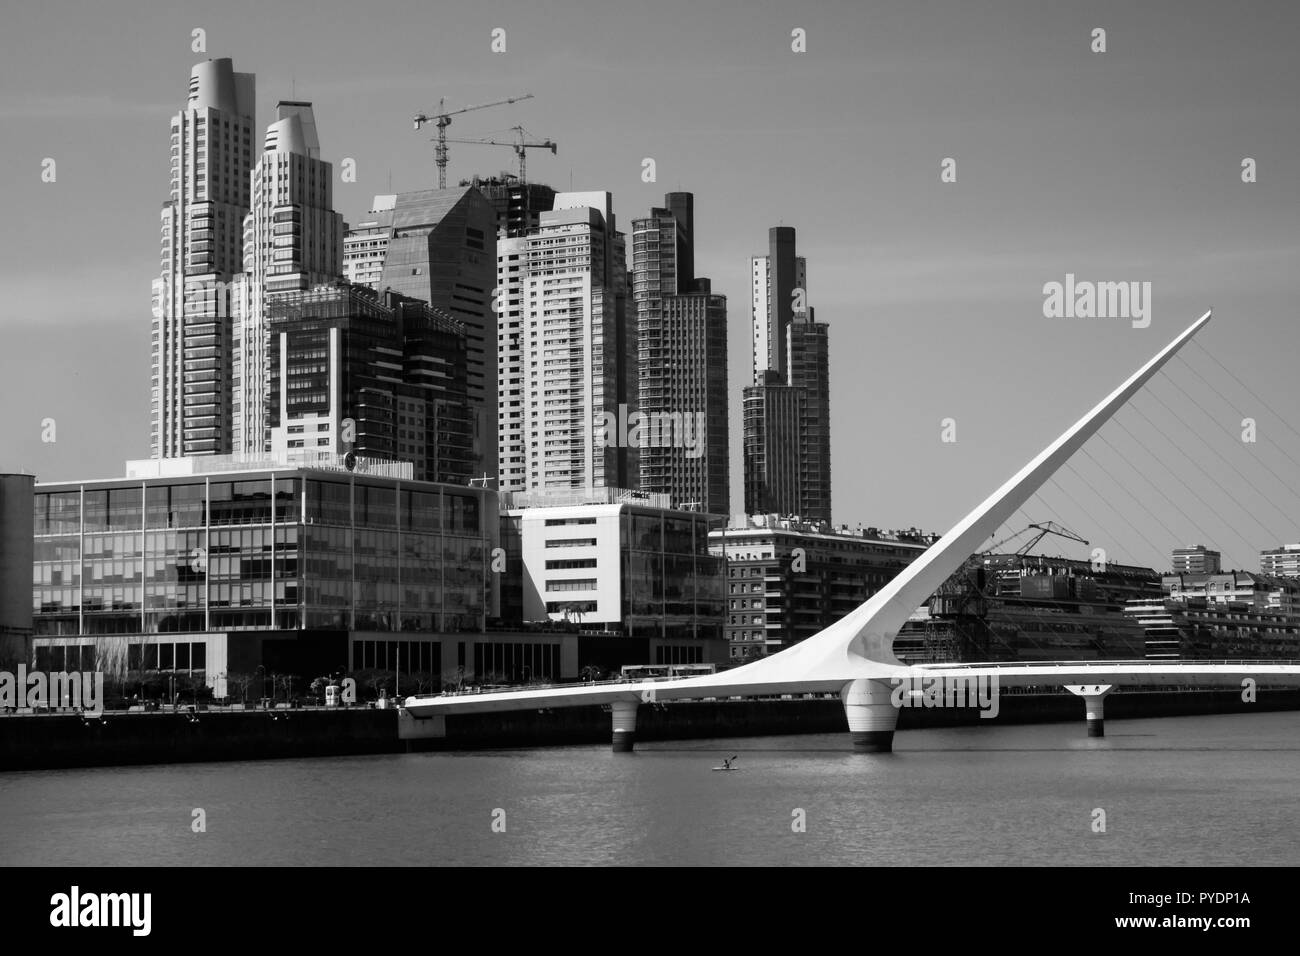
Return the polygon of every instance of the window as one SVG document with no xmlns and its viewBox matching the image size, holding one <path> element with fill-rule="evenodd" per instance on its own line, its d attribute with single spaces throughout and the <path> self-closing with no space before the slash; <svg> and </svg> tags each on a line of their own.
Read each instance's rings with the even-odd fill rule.
<svg viewBox="0 0 1300 956">
<path fill-rule="evenodd" d="M 547 592 L 566 591 L 593 590 L 596 588 L 596 579 L 579 579 L 552 581 L 547 581 L 546 588 Z"/>
<path fill-rule="evenodd" d="M 588 569 L 597 567 L 597 558 L 585 558 L 583 559 L 564 559 L 550 560 L 546 561 L 546 570 L 552 570 L 575 569 Z"/>
<path fill-rule="evenodd" d="M 595 546 L 598 540 L 594 538 L 576 538 L 574 539 L 565 539 L 547 540 L 545 547 L 550 548 L 591 546 Z"/>
</svg>

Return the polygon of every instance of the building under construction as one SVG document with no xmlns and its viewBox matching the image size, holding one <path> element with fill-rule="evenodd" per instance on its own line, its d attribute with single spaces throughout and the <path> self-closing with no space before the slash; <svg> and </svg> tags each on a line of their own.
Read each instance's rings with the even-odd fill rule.
<svg viewBox="0 0 1300 956">
<path fill-rule="evenodd" d="M 1150 568 L 1017 553 L 977 554 L 945 583 L 905 626 L 895 641 L 894 652 L 905 663 L 964 661 L 1139 659 L 1146 657 L 1146 634 L 1141 622 L 1123 612 L 1131 599 L 1159 600 L 1163 596 L 1160 574 Z"/>
</svg>

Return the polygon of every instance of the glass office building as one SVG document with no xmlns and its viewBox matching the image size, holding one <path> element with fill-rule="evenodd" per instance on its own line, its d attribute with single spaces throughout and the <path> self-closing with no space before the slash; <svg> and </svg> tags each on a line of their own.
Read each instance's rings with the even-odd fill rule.
<svg viewBox="0 0 1300 956">
<path fill-rule="evenodd" d="M 321 469 L 283 468 L 36 485 L 34 500 L 33 625 L 35 646 L 95 646 L 102 660 L 106 637 L 121 635 L 123 640 L 107 642 L 131 662 L 166 634 L 189 635 L 187 640 L 164 641 L 174 666 L 177 652 L 186 655 L 186 670 L 224 671 L 229 661 L 220 660 L 245 631 L 307 641 L 331 632 L 438 634 L 483 633 L 496 599 L 489 563 L 498 527 L 496 494 L 482 489 Z"/>
</svg>

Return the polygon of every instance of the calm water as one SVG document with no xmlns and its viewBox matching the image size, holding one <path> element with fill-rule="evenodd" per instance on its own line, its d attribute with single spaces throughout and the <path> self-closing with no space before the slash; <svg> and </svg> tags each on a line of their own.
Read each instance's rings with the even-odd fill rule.
<svg viewBox="0 0 1300 956">
<path fill-rule="evenodd" d="M 427 754 L 0 774 L 0 863 L 89 865 L 574 864 L 1300 864 L 1300 713 L 1109 721 L 1105 740 L 1086 739 L 1082 721 L 1056 725 L 899 732 L 892 757 L 868 757 L 849 754 L 847 734 L 643 744 L 636 755 L 614 755 L 604 746 L 467 754 Z M 709 769 L 734 752 L 740 772 L 715 774 Z M 1106 810 L 1107 833 L 1090 832 L 1093 807 Z M 206 810 L 207 833 L 191 833 L 192 809 Z M 493 810 L 505 810 L 506 833 L 492 833 Z M 791 832 L 796 807 L 806 813 L 806 833 Z"/>
</svg>

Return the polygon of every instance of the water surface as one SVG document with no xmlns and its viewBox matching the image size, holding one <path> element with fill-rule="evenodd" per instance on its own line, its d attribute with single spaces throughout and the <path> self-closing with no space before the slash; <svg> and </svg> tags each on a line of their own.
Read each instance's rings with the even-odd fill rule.
<svg viewBox="0 0 1300 956">
<path fill-rule="evenodd" d="M 613 754 L 604 746 L 0 773 L 0 863 L 45 865 L 260 865 L 811 864 L 1300 865 L 1300 713 L 1108 721 L 1104 740 L 1084 737 L 1083 722 L 1034 726 L 976 727 L 898 732 L 892 756 L 854 755 L 846 734 L 640 744 L 635 755 Z M 739 772 L 716 773 L 711 768 L 736 753 Z M 206 833 L 190 829 L 196 807 L 206 811 Z M 1105 810 L 1106 833 L 1093 833 L 1094 809 Z M 804 833 L 791 828 L 802 816 Z"/>
</svg>

